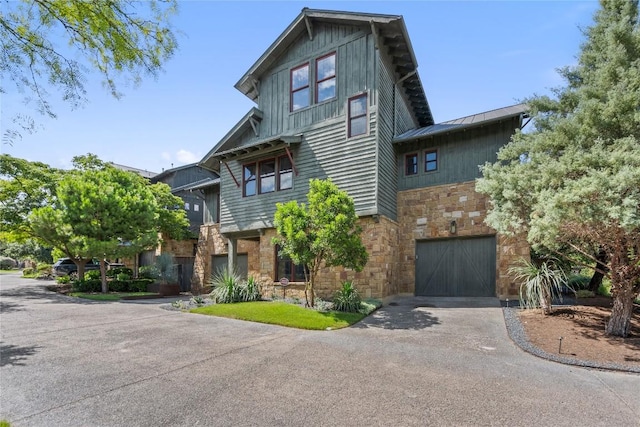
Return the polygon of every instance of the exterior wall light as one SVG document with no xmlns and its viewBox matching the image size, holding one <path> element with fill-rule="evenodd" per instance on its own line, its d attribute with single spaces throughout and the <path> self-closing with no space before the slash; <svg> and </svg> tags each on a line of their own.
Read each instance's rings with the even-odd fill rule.
<svg viewBox="0 0 640 427">
<path fill-rule="evenodd" d="M 455 220 L 452 220 L 450 223 L 450 228 L 449 230 L 450 234 L 456 234 L 457 230 L 457 224 Z"/>
</svg>

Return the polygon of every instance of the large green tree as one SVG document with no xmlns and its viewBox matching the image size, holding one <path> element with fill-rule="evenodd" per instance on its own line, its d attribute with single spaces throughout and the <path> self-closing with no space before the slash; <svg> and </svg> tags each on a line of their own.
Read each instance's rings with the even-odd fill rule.
<svg viewBox="0 0 640 427">
<path fill-rule="evenodd" d="M 353 201 L 346 192 L 341 190 L 329 180 L 312 179 L 307 197 L 308 205 L 294 201 L 277 204 L 274 222 L 278 235 L 272 241 L 279 245 L 282 254 L 288 256 L 295 264 L 305 266 L 305 278 L 306 282 L 305 293 L 307 306 L 315 307 L 315 285 L 317 274 L 322 266 L 343 266 L 358 271 L 362 270 L 368 259 L 368 254 L 360 239 L 361 229 L 357 224 L 357 218 Z"/>
<path fill-rule="evenodd" d="M 85 84 L 89 70 L 97 71 L 101 76 L 104 84 L 115 97 L 120 96 L 118 79 L 125 77 L 127 83 L 139 84 L 143 75 L 157 76 L 163 65 L 173 54 L 177 47 L 177 42 L 170 25 L 170 19 L 177 11 L 177 0 L 150 0 L 142 1 L 120 0 L 97 0 L 87 1 L 65 0 L 16 0 L 3 2 L 0 17 L 0 94 L 7 91 L 6 84 L 13 82 L 28 104 L 34 103 L 36 111 L 55 118 L 48 90 L 52 89 L 60 93 L 62 99 L 75 107 L 83 104 L 86 100 Z M 19 128 L 5 129 L 3 140 L 10 142 L 20 134 L 20 128 L 28 130 L 33 128 L 33 120 L 27 116 L 19 116 L 14 119 Z"/>
<path fill-rule="evenodd" d="M 637 0 L 602 0 L 600 9 L 595 13 L 593 25 L 585 30 L 586 39 L 581 48 L 577 65 L 560 70 L 567 86 L 555 90 L 555 97 L 535 96 L 527 100 L 535 121 L 535 129 L 530 133 L 517 133 L 509 144 L 499 151 L 497 164 L 483 166 L 483 177 L 477 184 L 477 190 L 490 196 L 492 206 L 486 220 L 489 224 L 502 233 L 527 233 L 530 244 L 559 252 L 566 246 L 595 262 L 608 259 L 607 269 L 602 269 L 611 279 L 611 290 L 614 300 L 611 317 L 605 327 L 608 335 L 628 336 L 634 301 L 640 291 L 640 29 Z"/>
</svg>

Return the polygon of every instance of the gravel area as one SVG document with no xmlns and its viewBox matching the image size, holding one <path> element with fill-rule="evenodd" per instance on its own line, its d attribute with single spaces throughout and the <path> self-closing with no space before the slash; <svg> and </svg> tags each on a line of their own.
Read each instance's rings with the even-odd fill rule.
<svg viewBox="0 0 640 427">
<path fill-rule="evenodd" d="M 609 363 L 601 363 L 590 361 L 584 361 L 549 353 L 538 348 L 530 343 L 523 326 L 518 316 L 517 312 L 520 308 L 508 307 L 503 307 L 503 313 L 508 333 L 513 342 L 525 351 L 536 356 L 559 363 L 597 369 L 640 373 L 640 368 L 632 367 Z"/>
</svg>

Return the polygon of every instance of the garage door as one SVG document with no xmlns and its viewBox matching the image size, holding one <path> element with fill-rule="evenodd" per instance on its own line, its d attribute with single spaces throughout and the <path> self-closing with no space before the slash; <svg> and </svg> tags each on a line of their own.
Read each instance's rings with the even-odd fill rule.
<svg viewBox="0 0 640 427">
<path fill-rule="evenodd" d="M 227 255 L 212 255 L 212 275 L 214 275 L 221 270 L 225 270 L 228 266 L 228 259 Z M 241 277 L 246 279 L 248 274 L 248 258 L 247 254 L 237 254 L 236 261 L 236 267 L 237 271 Z"/>
<path fill-rule="evenodd" d="M 495 296 L 496 266 L 496 245 L 494 236 L 474 238 L 459 238 L 416 242 L 416 273 L 415 294 L 421 296 L 473 297 Z"/>
</svg>

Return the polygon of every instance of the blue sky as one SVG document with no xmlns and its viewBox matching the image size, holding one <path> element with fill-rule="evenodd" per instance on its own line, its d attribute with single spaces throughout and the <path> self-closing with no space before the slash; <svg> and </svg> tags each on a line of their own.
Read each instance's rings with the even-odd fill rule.
<svg viewBox="0 0 640 427">
<path fill-rule="evenodd" d="M 121 87 L 126 96 L 119 100 L 114 99 L 102 88 L 98 78 L 89 79 L 88 86 L 89 103 L 82 109 L 72 110 L 60 100 L 53 103 L 59 118 L 51 120 L 26 110 L 14 88 L 9 87 L 2 100 L 2 124 L 3 130 L 16 113 L 29 113 L 37 120 L 40 130 L 1 148 L 2 152 L 33 161 L 42 161 L 56 167 L 69 167 L 72 156 L 91 152 L 106 160 L 156 172 L 200 160 L 254 104 L 232 86 L 295 18 L 303 7 L 403 15 L 418 62 L 420 74 L 436 123 L 513 104 L 533 94 L 544 94 L 563 83 L 556 73 L 557 68 L 574 64 L 583 38 L 580 29 L 590 25 L 598 3 L 594 1 L 497 1 L 493 2 L 465 1 L 434 2 L 430 1 L 292 2 L 242 2 L 186 1 L 180 3 L 180 13 L 172 23 L 179 32 L 179 49 L 157 80 L 147 78 L 139 88 Z"/>
</svg>

